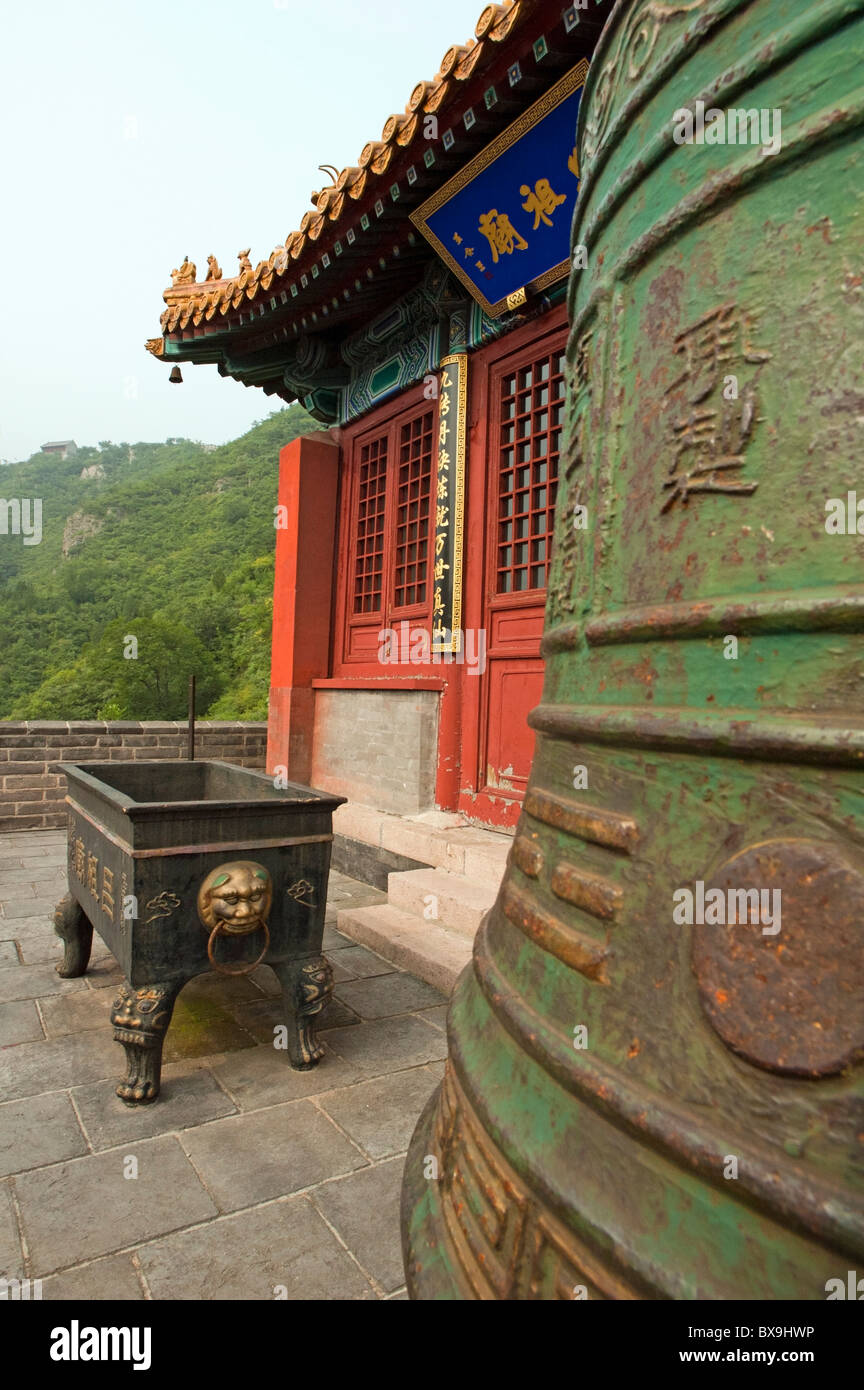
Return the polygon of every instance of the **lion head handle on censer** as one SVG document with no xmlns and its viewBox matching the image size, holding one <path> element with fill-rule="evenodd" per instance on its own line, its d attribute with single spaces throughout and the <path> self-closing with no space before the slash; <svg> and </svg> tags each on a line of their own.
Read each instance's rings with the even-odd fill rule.
<svg viewBox="0 0 864 1390">
<path fill-rule="evenodd" d="M 200 920 L 209 933 L 208 956 L 214 969 L 227 974 L 246 974 L 254 970 L 266 954 L 270 941 L 268 923 L 273 897 L 272 879 L 267 869 L 254 861 L 236 861 L 217 866 L 204 879 L 198 892 L 197 907 Z M 259 930 L 264 933 L 264 944 L 260 956 L 253 963 L 236 965 L 221 964 L 214 956 L 215 938 L 222 933 L 236 937 L 250 934 Z"/>
</svg>

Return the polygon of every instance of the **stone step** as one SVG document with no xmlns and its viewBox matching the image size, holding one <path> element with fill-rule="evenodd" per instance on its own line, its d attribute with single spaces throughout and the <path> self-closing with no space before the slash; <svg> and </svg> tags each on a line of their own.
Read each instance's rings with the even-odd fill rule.
<svg viewBox="0 0 864 1390">
<path fill-rule="evenodd" d="M 507 854 L 513 838 L 512 832 L 492 831 L 465 823 L 461 818 L 445 813 L 429 813 L 416 817 L 401 817 L 350 801 L 333 812 L 333 828 L 335 833 L 453 873 L 465 873 L 469 878 L 498 883 L 503 875 Z"/>
<path fill-rule="evenodd" d="M 459 932 L 472 940 L 483 917 L 495 901 L 498 884 L 489 880 L 478 881 L 461 874 L 454 874 L 438 869 L 429 868 L 404 872 L 390 873 L 388 877 L 388 900 L 394 906 L 419 917 L 426 923 L 435 924 Z"/>
<path fill-rule="evenodd" d="M 457 978 L 471 959 L 471 941 L 465 936 L 386 903 L 369 907 L 342 909 L 337 915 L 337 929 L 353 940 L 372 949 L 394 965 L 427 982 L 449 997 Z"/>
<path fill-rule="evenodd" d="M 504 838 L 496 835 L 496 841 L 465 847 L 464 869 L 462 871 L 466 877 L 481 883 L 493 885 L 496 893 L 504 874 L 510 848 L 513 842 L 511 837 Z"/>
</svg>

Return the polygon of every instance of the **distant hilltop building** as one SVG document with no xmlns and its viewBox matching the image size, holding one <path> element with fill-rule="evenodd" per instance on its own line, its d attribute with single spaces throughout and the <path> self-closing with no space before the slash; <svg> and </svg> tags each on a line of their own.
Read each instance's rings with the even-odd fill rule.
<svg viewBox="0 0 864 1390">
<path fill-rule="evenodd" d="M 41 447 L 41 451 L 58 456 L 63 459 L 77 453 L 77 446 L 74 440 L 68 440 L 64 441 L 55 441 L 44 443 Z"/>
</svg>

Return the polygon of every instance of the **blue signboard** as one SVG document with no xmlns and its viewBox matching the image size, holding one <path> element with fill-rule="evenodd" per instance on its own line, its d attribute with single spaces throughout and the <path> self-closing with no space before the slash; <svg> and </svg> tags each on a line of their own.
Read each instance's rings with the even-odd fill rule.
<svg viewBox="0 0 864 1390">
<path fill-rule="evenodd" d="M 492 317 L 524 301 L 526 291 L 539 291 L 567 274 L 569 266 L 569 232 L 580 179 L 575 142 L 576 122 L 588 64 L 583 60 L 410 216 L 441 258 Z"/>
</svg>

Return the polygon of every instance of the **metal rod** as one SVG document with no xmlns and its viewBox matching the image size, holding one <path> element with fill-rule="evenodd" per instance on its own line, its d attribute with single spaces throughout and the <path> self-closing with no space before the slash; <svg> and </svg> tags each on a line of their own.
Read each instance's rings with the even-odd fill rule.
<svg viewBox="0 0 864 1390">
<path fill-rule="evenodd" d="M 192 673 L 189 678 L 188 711 L 188 744 L 187 756 L 190 761 L 195 761 L 195 700 L 196 678 Z"/>
</svg>

